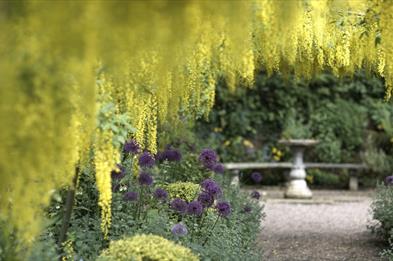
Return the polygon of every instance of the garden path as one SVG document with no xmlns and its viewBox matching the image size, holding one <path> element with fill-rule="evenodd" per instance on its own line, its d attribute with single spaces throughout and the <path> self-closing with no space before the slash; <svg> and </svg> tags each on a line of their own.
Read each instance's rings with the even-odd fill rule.
<svg viewBox="0 0 393 261">
<path fill-rule="evenodd" d="M 383 247 L 383 243 L 372 235 L 367 229 L 367 225 L 371 224 L 371 215 L 369 210 L 371 201 L 372 192 L 326 191 L 313 191 L 314 195 L 313 200 L 291 200 L 282 198 L 282 191 L 263 190 L 265 205 L 266 216 L 263 222 L 263 228 L 260 239 L 260 244 L 264 252 L 264 260 L 273 261 L 325 261 L 331 260 L 366 261 L 381 260 L 378 254 Z"/>
</svg>

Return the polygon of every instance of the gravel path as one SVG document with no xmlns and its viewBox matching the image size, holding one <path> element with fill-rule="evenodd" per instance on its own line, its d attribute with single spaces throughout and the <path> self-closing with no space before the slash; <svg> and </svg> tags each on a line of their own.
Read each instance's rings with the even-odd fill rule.
<svg viewBox="0 0 393 261">
<path fill-rule="evenodd" d="M 381 241 L 376 239 L 367 229 L 371 219 L 369 211 L 371 200 L 368 195 L 364 196 L 355 195 L 354 197 L 343 195 L 340 197 L 333 193 L 328 194 L 321 192 L 320 194 L 313 192 L 317 195 L 313 201 L 295 201 L 271 198 L 266 200 L 265 207 L 266 218 L 263 222 L 263 228 L 261 236 L 261 246 L 264 252 L 264 260 L 281 261 L 294 261 L 307 260 L 311 261 L 328 260 L 355 260 L 363 261 L 381 260 L 378 255 L 383 246 Z"/>
</svg>

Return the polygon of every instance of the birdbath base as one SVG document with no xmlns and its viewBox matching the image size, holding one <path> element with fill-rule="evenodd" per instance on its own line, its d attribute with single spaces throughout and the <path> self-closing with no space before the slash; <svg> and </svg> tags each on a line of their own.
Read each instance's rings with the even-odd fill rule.
<svg viewBox="0 0 393 261">
<path fill-rule="evenodd" d="M 311 199 L 312 197 L 312 193 L 310 189 L 309 189 L 305 180 L 292 180 L 288 181 L 286 190 L 284 194 L 285 198 L 304 199 Z"/>
</svg>

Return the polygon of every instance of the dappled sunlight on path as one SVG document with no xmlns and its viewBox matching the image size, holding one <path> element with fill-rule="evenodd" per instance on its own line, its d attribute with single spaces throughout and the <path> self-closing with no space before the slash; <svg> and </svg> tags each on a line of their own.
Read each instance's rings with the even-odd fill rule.
<svg viewBox="0 0 393 261">
<path fill-rule="evenodd" d="M 277 192 L 268 192 L 265 208 L 266 217 L 263 223 L 264 228 L 261 235 L 260 244 L 264 251 L 265 260 L 299 261 L 304 260 L 316 261 L 323 260 L 365 260 L 381 260 L 378 254 L 383 246 L 380 240 L 376 239 L 367 229 L 367 225 L 370 224 L 371 218 L 369 211 L 371 200 L 369 192 L 338 192 L 314 191 L 314 199 L 310 201 L 298 200 L 288 200 L 277 198 Z"/>
</svg>

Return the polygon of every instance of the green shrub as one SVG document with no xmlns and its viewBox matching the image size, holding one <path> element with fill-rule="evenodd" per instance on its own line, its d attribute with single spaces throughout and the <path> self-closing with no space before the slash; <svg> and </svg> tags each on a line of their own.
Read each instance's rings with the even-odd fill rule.
<svg viewBox="0 0 393 261">
<path fill-rule="evenodd" d="M 380 184 L 377 188 L 377 192 L 371 207 L 373 211 L 373 218 L 379 221 L 380 225 L 377 229 L 388 239 L 390 236 L 390 232 L 393 228 L 393 186 L 388 186 Z"/>
<path fill-rule="evenodd" d="M 188 249 L 184 247 L 159 236 L 153 235 L 145 235 L 137 235 L 130 238 L 111 242 L 109 248 L 103 251 L 97 260 L 102 261 L 128 261 L 132 260 L 139 261 L 147 260 L 156 261 L 196 261 L 200 259 Z"/>
<path fill-rule="evenodd" d="M 382 254 L 388 258 L 389 260 L 393 260 L 393 185 L 388 185 L 378 184 L 376 195 L 371 206 L 373 218 L 379 222 L 378 224 L 371 227 L 372 231 L 385 238 L 390 244 L 390 248 L 385 250 Z"/>
<path fill-rule="evenodd" d="M 312 138 L 311 135 L 312 135 L 308 125 L 303 124 L 304 120 L 296 115 L 296 111 L 294 109 L 289 112 L 288 117 L 284 123 L 283 128 L 282 134 L 282 138 L 289 139 L 303 139 Z"/>
<path fill-rule="evenodd" d="M 44 235 L 46 236 L 42 236 L 35 241 L 32 246 L 29 257 L 27 260 L 30 261 L 49 261 L 58 260 L 59 258 L 57 250 L 57 246 L 53 238 L 48 235 Z"/>
<path fill-rule="evenodd" d="M 344 171 L 340 171 L 339 173 L 334 173 L 317 169 L 311 169 L 307 170 L 307 176 L 306 180 L 312 185 L 317 186 L 322 186 L 330 188 L 347 188 L 349 178 L 348 173 Z"/>
<path fill-rule="evenodd" d="M 198 195 L 201 189 L 199 184 L 195 184 L 190 182 L 176 182 L 167 185 L 166 188 L 169 194 L 169 197 L 172 199 L 176 198 L 180 198 L 188 202 L 190 202 L 194 200 Z"/>
</svg>

